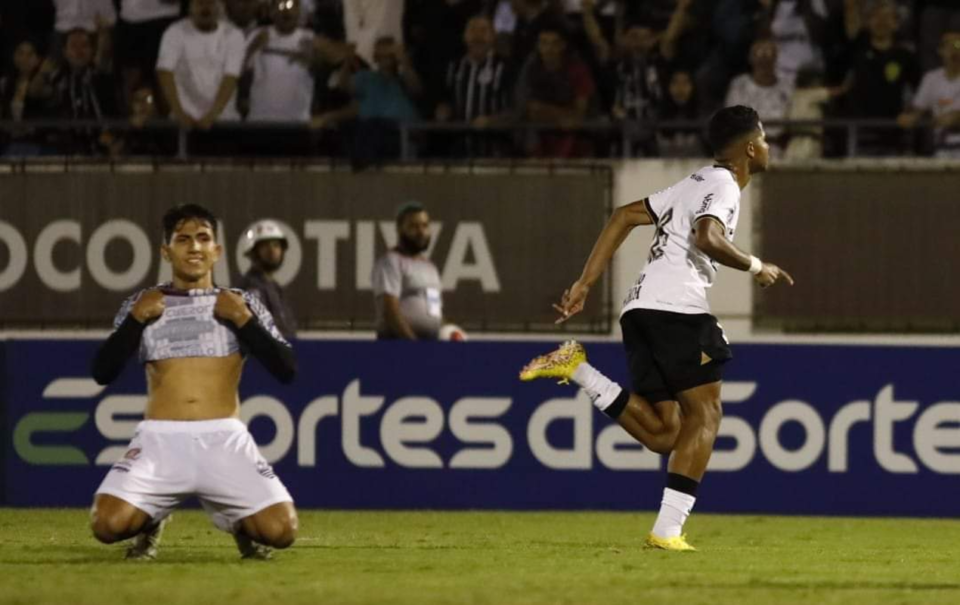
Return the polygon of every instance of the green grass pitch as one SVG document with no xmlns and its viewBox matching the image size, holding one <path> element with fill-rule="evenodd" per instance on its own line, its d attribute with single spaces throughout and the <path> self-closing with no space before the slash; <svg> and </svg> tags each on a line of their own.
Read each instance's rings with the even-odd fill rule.
<svg viewBox="0 0 960 605">
<path fill-rule="evenodd" d="M 669 553 L 644 549 L 641 542 L 654 517 L 649 513 L 330 512 L 301 510 L 301 532 L 297 544 L 268 562 L 240 562 L 230 537 L 215 530 L 199 511 L 179 511 L 167 529 L 159 560 L 147 563 L 123 561 L 123 546 L 101 546 L 88 535 L 85 510 L 0 510 L 0 604 L 125 604 L 204 605 L 209 603 L 281 605 L 388 604 L 636 604 L 841 604 L 960 603 L 960 521 L 694 515 L 687 525 L 690 541 L 701 550 L 696 553 Z"/>
</svg>

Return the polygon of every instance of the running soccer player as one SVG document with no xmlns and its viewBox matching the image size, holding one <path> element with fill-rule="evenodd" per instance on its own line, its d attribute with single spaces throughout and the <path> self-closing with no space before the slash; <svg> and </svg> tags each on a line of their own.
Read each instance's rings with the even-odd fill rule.
<svg viewBox="0 0 960 605">
<path fill-rule="evenodd" d="M 243 558 L 270 558 L 270 547 L 284 549 L 294 542 L 298 521 L 290 494 L 262 456 L 245 425 L 239 419 L 238 387 L 246 353 L 254 355 L 278 380 L 289 384 L 296 374 L 296 362 L 291 346 L 279 333 L 272 318 L 256 296 L 242 291 L 219 288 L 213 284 L 212 269 L 223 251 L 216 241 L 217 219 L 207 209 L 193 204 L 174 207 L 163 218 L 164 240 L 160 255 L 172 265 L 173 281 L 140 292 L 126 300 L 115 320 L 115 329 L 94 358 L 92 373 L 99 385 L 109 384 L 120 374 L 128 358 L 136 352 L 146 368 L 148 399 L 144 421 L 140 423 L 125 455 L 111 469 L 96 492 L 90 524 L 96 539 L 108 544 L 136 537 L 126 556 L 132 559 L 154 559 L 164 524 L 172 510 L 186 498 L 196 495 L 216 526 L 234 535 Z"/>
<path fill-rule="evenodd" d="M 620 321 L 632 384 L 629 390 L 619 386 L 587 363 L 584 348 L 573 340 L 531 362 L 520 372 L 520 379 L 559 378 L 562 384 L 570 379 L 583 388 L 598 409 L 617 421 L 623 428 L 649 450 L 670 455 L 665 490 L 659 514 L 646 542 L 649 546 L 676 551 L 694 550 L 681 531 L 692 509 L 714 445 L 722 414 L 720 397 L 723 366 L 732 356 L 721 327 L 710 313 L 705 290 L 713 284 L 719 264 L 751 273 L 762 288 L 781 282 L 794 284 L 789 273 L 742 251 L 732 243 L 738 219 L 741 190 L 749 184 L 752 175 L 766 170 L 769 159 L 764 130 L 755 109 L 738 105 L 717 111 L 708 125 L 708 140 L 715 152 L 716 164 L 702 169 L 667 189 L 616 210 L 600 235 L 580 276 L 554 306 L 562 323 L 582 310 L 590 290 L 633 227 L 655 224 L 656 231 L 645 266 L 624 300 Z"/>
</svg>

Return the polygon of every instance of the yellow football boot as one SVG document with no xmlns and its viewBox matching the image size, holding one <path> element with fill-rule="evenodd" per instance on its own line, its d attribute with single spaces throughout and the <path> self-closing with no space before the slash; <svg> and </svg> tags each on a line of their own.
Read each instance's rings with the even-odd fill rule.
<svg viewBox="0 0 960 605">
<path fill-rule="evenodd" d="M 670 551 L 676 551 L 680 552 L 689 551 L 696 551 L 696 549 L 686 541 L 686 535 L 667 538 L 660 538 L 651 533 L 647 536 L 646 543 L 647 547 Z"/>
<path fill-rule="evenodd" d="M 586 361 L 586 353 L 582 345 L 572 340 L 563 343 L 559 348 L 545 355 L 535 358 L 522 369 L 519 375 L 520 380 L 528 381 L 540 378 L 559 378 L 559 384 L 568 384 L 574 371 L 578 365 Z"/>
</svg>

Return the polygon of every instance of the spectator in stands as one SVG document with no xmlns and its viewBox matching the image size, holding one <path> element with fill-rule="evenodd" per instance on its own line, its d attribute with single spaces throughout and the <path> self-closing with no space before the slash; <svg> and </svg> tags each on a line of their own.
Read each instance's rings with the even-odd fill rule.
<svg viewBox="0 0 960 605">
<path fill-rule="evenodd" d="M 157 122 L 156 94 L 152 88 L 144 86 L 134 91 L 128 109 L 129 117 L 128 121 L 129 127 L 126 131 L 106 132 L 99 138 L 101 143 L 113 157 L 126 156 L 172 156 L 177 150 L 177 135 L 169 131 L 152 128 Z"/>
<path fill-rule="evenodd" d="M 867 14 L 866 31 L 860 35 L 852 52 L 851 66 L 846 85 L 849 90 L 846 99 L 846 112 L 850 117 L 894 119 L 904 111 L 904 105 L 908 92 L 916 89 L 920 79 L 919 65 L 914 52 L 897 42 L 897 32 L 899 24 L 897 5 L 891 0 L 878 0 Z M 902 150 L 902 133 L 885 129 L 865 129 L 860 129 L 859 146 L 860 153 L 875 154 L 895 153 Z"/>
<path fill-rule="evenodd" d="M 244 67 L 252 72 L 252 78 L 249 121 L 305 122 L 309 120 L 314 84 L 312 70 L 315 61 L 314 46 L 314 35 L 311 31 L 298 27 L 300 16 L 300 0 L 273 0 L 270 7 L 272 25 L 254 29 L 248 37 L 247 57 Z"/>
<path fill-rule="evenodd" d="M 41 59 L 33 42 L 26 40 L 17 44 L 13 57 L 13 70 L 5 74 L 0 80 L 0 120 L 20 123 L 37 114 L 36 101 L 29 96 L 30 85 L 41 64 Z M 40 152 L 40 147 L 33 138 L 32 130 L 26 126 L 22 126 L 0 133 L 0 147 L 6 156 L 20 156 L 35 155 Z"/>
<path fill-rule="evenodd" d="M 558 28 L 562 22 L 561 13 L 547 0 L 512 0 L 513 11 L 516 16 L 516 24 L 512 34 L 512 46 L 511 59 L 521 66 L 536 52 L 539 46 L 540 33 L 548 28 L 554 30 Z"/>
<path fill-rule="evenodd" d="M 35 113 L 37 109 L 30 106 L 35 102 L 29 95 L 30 85 L 42 63 L 36 46 L 31 40 L 24 40 L 17 45 L 13 57 L 13 70 L 5 74 L 0 80 L 0 119 L 19 122 Z"/>
<path fill-rule="evenodd" d="M 120 12 L 115 34 L 114 55 L 123 86 L 125 99 L 129 99 L 134 90 L 144 85 L 150 85 L 153 80 L 161 39 L 166 29 L 180 17 L 180 0 L 120 0 Z"/>
<path fill-rule="evenodd" d="M 416 121 L 419 117 L 414 101 L 423 91 L 421 81 L 402 46 L 390 36 L 378 39 L 374 48 L 375 70 L 356 70 L 359 65 L 358 58 L 354 56 L 344 61 L 339 77 L 339 85 L 353 97 L 354 101 L 346 110 L 337 113 L 339 121 L 353 117 L 359 118 L 354 135 L 351 156 L 355 168 L 362 169 L 380 160 L 398 157 L 400 153 L 399 123 Z"/>
<path fill-rule="evenodd" d="M 424 82 L 424 93 L 421 108 L 426 115 L 433 115 L 437 106 L 445 97 L 446 81 L 450 64 L 458 60 L 464 53 L 464 32 L 471 18 L 483 12 L 485 0 L 406 0 L 406 9 L 404 15 L 404 34 L 405 46 L 409 49 L 411 61 Z"/>
<path fill-rule="evenodd" d="M 778 49 L 777 76 L 792 86 L 799 70 L 805 67 L 821 70 L 825 68 L 824 49 L 827 44 L 829 24 L 829 13 L 826 0 L 758 0 L 766 9 L 764 30 L 768 32 L 776 44 Z"/>
<path fill-rule="evenodd" d="M 615 120 L 644 120 L 652 118 L 663 94 L 661 76 L 663 64 L 658 52 L 658 42 L 656 34 L 650 27 L 640 23 L 630 23 L 620 35 L 616 48 L 612 47 L 603 35 L 601 28 L 590 9 L 594 0 L 585 0 L 583 14 L 584 28 L 594 50 L 594 54 L 604 71 L 604 79 L 609 80 L 614 91 L 611 107 L 611 114 Z"/>
<path fill-rule="evenodd" d="M 777 46 L 772 40 L 763 39 L 755 42 L 751 48 L 750 58 L 751 72 L 739 76 L 733 80 L 726 96 L 725 106 L 744 105 L 754 108 L 763 121 L 785 119 L 793 92 L 793 85 L 779 77 L 776 70 L 777 60 Z M 781 126 L 766 127 L 767 139 L 770 145 L 770 155 L 775 158 L 782 154 L 784 146 L 783 135 L 784 131 Z"/>
<path fill-rule="evenodd" d="M 960 29 L 945 31 L 941 37 L 940 52 L 944 67 L 930 71 L 925 74 L 909 110 L 900 116 L 898 120 L 903 128 L 913 128 L 924 115 L 932 115 L 936 126 L 935 133 L 936 157 L 960 157 Z"/>
<path fill-rule="evenodd" d="M 52 58 L 46 59 L 31 84 L 29 94 L 42 103 L 44 116 L 68 120 L 101 121 L 118 117 L 117 87 L 112 74 L 101 69 L 103 63 L 101 53 L 95 54 L 92 34 L 82 29 L 75 29 L 67 34 L 64 43 L 64 61 L 60 65 Z M 84 128 L 69 132 L 63 131 L 50 133 L 46 141 L 63 154 L 100 153 L 99 133 L 92 129 Z"/>
<path fill-rule="evenodd" d="M 523 120 L 562 129 L 577 128 L 594 113 L 596 88 L 594 80 L 585 64 L 574 54 L 568 51 L 568 44 L 563 30 L 555 26 L 545 26 L 540 32 L 537 52 L 527 60 L 519 77 L 517 87 L 517 108 Z M 589 152 L 590 145 L 588 140 L 580 136 L 564 134 L 543 133 L 533 145 L 533 154 L 550 157 L 581 157 Z"/>
<path fill-rule="evenodd" d="M 512 116 L 508 77 L 509 70 L 506 61 L 494 52 L 495 34 L 492 22 L 489 17 L 478 15 L 468 21 L 463 36 L 467 51 L 460 59 L 451 63 L 448 67 L 445 80 L 445 92 L 443 100 L 436 109 L 436 120 L 449 121 L 465 122 L 480 128 L 505 122 Z"/>
<path fill-rule="evenodd" d="M 403 28 L 403 16 L 405 9 L 405 0 L 348 0 L 343 3 L 344 28 L 347 41 L 355 45 L 357 55 L 367 64 L 376 63 L 375 50 L 378 40 L 389 37 L 399 46 L 404 45 Z"/>
<path fill-rule="evenodd" d="M 243 32 L 244 36 L 248 37 L 258 28 L 260 19 L 264 16 L 267 11 L 264 0 L 226 0 L 225 5 L 227 17 L 232 24 Z M 298 15 L 300 11 L 298 8 Z"/>
<path fill-rule="evenodd" d="M 686 157 L 704 157 L 706 152 L 701 133 L 701 117 L 692 72 L 682 69 L 676 69 L 669 77 L 666 97 L 664 98 L 658 111 L 660 122 L 679 121 L 692 122 L 691 126 L 673 126 L 660 129 L 657 134 L 658 147 L 661 157 L 675 158 Z"/>
<path fill-rule="evenodd" d="M 300 0 L 272 0 L 270 10 L 273 25 L 257 29 L 249 37 L 245 66 L 251 77 L 248 122 L 279 122 L 307 124 L 310 120 L 315 86 L 314 73 L 323 61 L 333 62 L 342 60 L 344 49 L 323 36 L 316 35 L 310 30 L 298 26 L 301 20 Z M 258 131 L 255 135 L 244 139 L 255 144 L 257 154 L 301 155 L 309 151 L 311 137 L 305 131 Z"/>
<path fill-rule="evenodd" d="M 111 56 L 112 40 L 112 32 L 117 17 L 113 0 L 54 0 L 56 12 L 55 23 L 55 31 L 58 37 L 57 48 L 61 47 L 66 34 L 75 29 L 82 29 L 97 36 L 96 42 L 97 48 L 104 48 L 104 56 Z"/>
<path fill-rule="evenodd" d="M 509 64 L 495 53 L 495 34 L 491 18 L 479 14 L 467 22 L 463 33 L 463 37 L 467 50 L 463 56 L 448 65 L 444 91 L 435 111 L 435 119 L 440 122 L 453 122 L 469 124 L 478 129 L 502 125 L 514 119 Z M 442 145 L 451 141 L 450 137 L 438 142 L 447 151 L 442 155 L 469 156 L 500 156 L 508 153 L 509 146 L 504 136 L 495 134 L 467 135 L 457 132 L 453 144 Z"/>
<path fill-rule="evenodd" d="M 920 24 L 918 35 L 918 49 L 921 67 L 925 71 L 930 71 L 938 65 L 938 59 L 942 54 L 938 46 L 941 37 L 944 32 L 960 29 L 960 4 L 955 0 L 923 0 L 923 8 L 919 18 Z"/>
<path fill-rule="evenodd" d="M 245 43 L 242 33 L 233 25 L 220 19 L 220 6 L 217 0 L 190 0 L 190 16 L 171 25 L 163 35 L 157 65 L 157 76 L 165 99 L 170 108 L 170 115 L 182 128 L 208 130 L 218 121 L 240 119 L 235 104 L 235 94 L 245 55 Z M 213 143 L 209 137 L 205 141 Z"/>
</svg>

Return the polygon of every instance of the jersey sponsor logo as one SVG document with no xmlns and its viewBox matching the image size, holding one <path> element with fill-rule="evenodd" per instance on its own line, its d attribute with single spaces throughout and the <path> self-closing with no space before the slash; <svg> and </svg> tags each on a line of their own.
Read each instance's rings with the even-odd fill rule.
<svg viewBox="0 0 960 605">
<path fill-rule="evenodd" d="M 705 180 L 703 176 L 699 175 L 698 173 L 694 173 L 689 177 L 693 180 L 697 182 L 702 182 Z"/>
<path fill-rule="evenodd" d="M 700 207 L 696 213 L 698 215 L 705 213 L 709 209 L 712 204 L 714 194 L 709 192 L 704 198 L 702 202 Z"/>
<path fill-rule="evenodd" d="M 623 306 L 625 306 L 639 298 L 642 287 L 643 282 L 647 274 L 641 274 L 635 285 L 630 288 L 628 292 L 626 297 L 623 302 Z"/>
<path fill-rule="evenodd" d="M 651 245 L 650 251 L 647 262 L 649 263 L 658 260 L 664 256 L 664 251 L 669 241 L 669 233 L 666 232 L 665 227 L 672 220 L 673 214 L 673 208 L 670 208 L 662 215 L 657 225 L 657 230 L 653 241 Z"/>
</svg>

